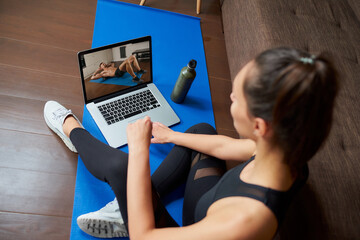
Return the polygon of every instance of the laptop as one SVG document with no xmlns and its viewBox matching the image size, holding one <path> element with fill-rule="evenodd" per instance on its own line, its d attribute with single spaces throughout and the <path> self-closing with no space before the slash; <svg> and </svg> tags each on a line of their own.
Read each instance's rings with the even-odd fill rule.
<svg viewBox="0 0 360 240">
<path fill-rule="evenodd" d="M 127 144 L 126 128 L 128 124 L 144 117 L 149 116 L 153 122 L 160 122 L 167 126 L 171 126 L 180 122 L 179 118 L 163 96 L 153 82 L 152 59 L 152 51 L 151 36 L 147 36 L 97 48 L 82 51 L 78 53 L 78 58 L 84 98 L 86 107 L 96 123 L 109 145 L 116 148 Z"/>
</svg>

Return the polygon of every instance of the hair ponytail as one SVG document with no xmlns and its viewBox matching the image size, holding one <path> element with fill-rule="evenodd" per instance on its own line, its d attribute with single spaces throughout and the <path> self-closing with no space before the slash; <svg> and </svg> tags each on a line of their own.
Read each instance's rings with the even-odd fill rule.
<svg viewBox="0 0 360 240">
<path fill-rule="evenodd" d="M 255 59 L 256 73 L 245 81 L 244 88 L 245 96 L 247 100 L 250 113 L 256 117 L 260 117 L 269 122 L 274 132 L 273 136 L 272 143 L 281 148 L 285 152 L 285 157 L 284 161 L 295 171 L 302 167 L 318 150 L 328 135 L 331 127 L 334 102 L 338 87 L 336 77 L 336 73 L 331 63 L 322 56 L 316 57 L 295 49 L 287 48 L 277 48 L 263 52 Z"/>
</svg>

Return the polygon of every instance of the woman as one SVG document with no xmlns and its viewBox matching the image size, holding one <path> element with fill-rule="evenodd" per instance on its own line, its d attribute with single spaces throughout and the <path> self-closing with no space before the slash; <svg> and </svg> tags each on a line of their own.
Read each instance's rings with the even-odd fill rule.
<svg viewBox="0 0 360 240">
<path fill-rule="evenodd" d="M 154 123 L 147 117 L 129 125 L 127 130 L 129 151 L 129 155 L 99 142 L 88 134 L 69 110 L 54 102 L 48 102 L 45 107 L 45 118 L 49 126 L 59 134 L 67 144 L 73 144 L 76 148 L 89 171 L 100 179 L 109 183 L 116 195 L 124 222 L 132 239 L 271 239 L 275 234 L 294 195 L 305 182 L 308 174 L 307 163 L 320 147 L 329 134 L 335 97 L 337 92 L 337 83 L 335 71 L 329 61 L 320 56 L 316 57 L 304 52 L 289 48 L 275 48 L 262 53 L 243 67 L 234 80 L 231 96 L 231 113 L 236 131 L 246 139 L 235 139 L 218 135 L 212 127 L 206 124 L 197 124 L 184 133 L 175 132 L 159 123 Z M 183 227 L 179 228 L 158 199 L 176 187 L 183 181 L 185 176 L 186 182 L 183 211 Z M 151 177 L 149 166 L 149 147 L 151 143 L 169 143 L 177 144 Z M 223 160 L 235 160 L 243 163 L 226 172 L 225 165 Z"/>
<path fill-rule="evenodd" d="M 99 64 L 99 68 L 95 71 L 91 77 L 91 80 L 93 80 L 101 78 L 105 78 L 114 77 L 120 78 L 127 72 L 133 77 L 133 81 L 136 82 L 141 82 L 141 81 L 134 72 L 133 68 L 135 68 L 137 74 L 143 74 L 147 72 L 146 70 L 141 69 L 141 68 L 135 56 L 136 55 L 131 55 L 130 57 L 126 59 L 121 63 L 119 67 L 115 68 L 115 67 L 113 62 L 108 64 L 106 64 L 102 62 Z"/>
</svg>

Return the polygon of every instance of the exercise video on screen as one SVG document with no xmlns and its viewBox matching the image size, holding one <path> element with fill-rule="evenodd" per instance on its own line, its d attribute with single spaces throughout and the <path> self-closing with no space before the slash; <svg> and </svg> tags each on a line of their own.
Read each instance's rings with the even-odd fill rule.
<svg viewBox="0 0 360 240">
<path fill-rule="evenodd" d="M 151 81 L 151 56 L 149 46 L 149 41 L 129 44 L 83 55 L 81 62 L 87 96 L 88 99 L 93 99 L 142 83 Z"/>
</svg>

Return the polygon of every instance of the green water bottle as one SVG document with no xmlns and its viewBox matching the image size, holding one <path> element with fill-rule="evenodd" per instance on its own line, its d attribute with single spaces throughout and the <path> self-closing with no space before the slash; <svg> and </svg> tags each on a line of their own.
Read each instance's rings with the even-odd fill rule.
<svg viewBox="0 0 360 240">
<path fill-rule="evenodd" d="M 191 60 L 186 67 L 182 68 L 179 75 L 172 92 L 171 95 L 172 102 L 173 101 L 177 103 L 182 103 L 184 100 L 190 88 L 192 83 L 196 76 L 196 73 L 195 68 L 197 64 L 196 60 Z"/>
</svg>

